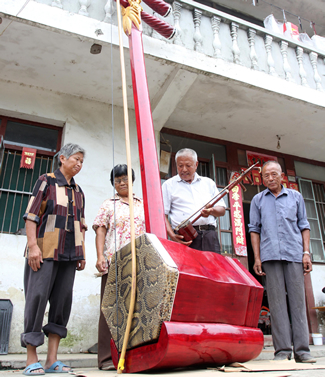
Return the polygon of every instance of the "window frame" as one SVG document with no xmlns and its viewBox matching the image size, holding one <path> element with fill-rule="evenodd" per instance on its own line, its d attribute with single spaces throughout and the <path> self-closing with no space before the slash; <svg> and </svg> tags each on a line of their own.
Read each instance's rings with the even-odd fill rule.
<svg viewBox="0 0 325 377">
<path fill-rule="evenodd" d="M 233 257 L 235 256 L 233 243 L 233 239 L 232 232 L 233 234 L 232 225 L 232 221 L 231 210 L 229 204 L 230 203 L 229 198 L 229 192 L 226 196 L 228 195 L 228 207 L 224 208 L 226 209 L 225 217 L 228 212 L 229 217 L 230 229 L 222 229 L 221 226 L 221 218 L 219 217 L 216 219 L 217 223 L 217 227 L 218 237 L 220 245 L 222 255 L 227 256 Z M 214 165 L 216 173 L 215 182 L 216 185 L 220 193 L 228 184 L 229 178 L 229 172 L 226 164 L 222 162 L 216 161 L 214 159 Z M 225 252 L 224 253 L 222 238 L 222 233 L 226 233 L 230 235 L 231 245 L 231 253 Z M 217 171 L 219 169 L 225 169 L 226 177 L 226 184 L 225 186 L 220 184 L 217 179 L 218 174 Z M 211 177 L 210 178 L 214 180 L 214 179 L 215 178 Z M 213 163 L 213 161 L 210 162 Z"/>
<path fill-rule="evenodd" d="M 304 201 L 308 200 L 313 201 L 313 202 L 315 209 L 316 214 L 317 218 L 312 218 L 307 216 L 307 220 L 311 219 L 313 220 L 317 220 L 318 230 L 319 230 L 320 238 L 313 238 L 313 239 L 322 241 L 321 242 L 322 248 L 323 258 L 322 260 L 316 259 L 315 260 L 315 255 L 317 255 L 313 253 L 313 247 L 311 241 L 310 244 L 310 250 L 312 254 L 313 258 L 313 262 L 325 264 L 325 252 L 323 234 L 320 227 L 320 223 L 318 209 L 315 197 L 314 188 L 314 181 L 309 179 L 302 178 L 298 178 L 299 190 L 304 199 Z M 310 183 L 313 198 L 312 199 L 304 197 L 301 185 L 301 182 L 306 182 Z M 311 236 L 309 240 L 312 240 Z"/>
<path fill-rule="evenodd" d="M 61 144 L 63 128 L 61 127 L 44 124 L 0 115 L 0 139 L 3 139 L 4 147 L 4 157 L 0 172 L 0 201 L 3 194 L 5 203 L 0 210 L 1 214 L 0 233 L 11 234 L 24 234 L 22 227 L 23 224 L 21 220 L 22 216 L 31 194 L 34 185 L 41 172 L 41 174 L 52 171 L 54 157 L 61 148 Z M 58 131 L 56 150 L 53 152 L 35 148 L 36 150 L 36 163 L 34 168 L 28 177 L 29 169 L 24 169 L 24 172 L 21 172 L 20 167 L 17 168 L 22 154 L 23 146 L 6 143 L 4 139 L 8 121 L 12 121 L 22 124 L 30 125 L 42 128 L 53 129 Z M 9 183 L 6 184 L 6 179 L 9 179 Z M 14 179 L 13 183 L 14 187 L 12 187 L 12 179 Z M 17 188 L 22 185 L 22 189 Z M 12 201 L 12 207 L 9 206 Z"/>
<path fill-rule="evenodd" d="M 17 122 L 23 124 L 30 125 L 38 127 L 43 128 L 53 129 L 58 131 L 58 137 L 57 142 L 56 151 L 54 152 L 43 150 L 37 150 L 37 155 L 49 156 L 53 157 L 61 148 L 62 137 L 63 127 L 55 126 L 47 124 L 30 121 L 25 120 L 11 117 L 3 116 L 0 113 L 0 118 L 1 122 L 0 127 L 0 137 L 2 134 L 4 141 L 4 146 L 6 150 L 22 151 L 23 147 L 18 145 L 12 144 L 5 144 L 5 134 L 7 126 L 7 122 L 10 121 Z"/>
</svg>

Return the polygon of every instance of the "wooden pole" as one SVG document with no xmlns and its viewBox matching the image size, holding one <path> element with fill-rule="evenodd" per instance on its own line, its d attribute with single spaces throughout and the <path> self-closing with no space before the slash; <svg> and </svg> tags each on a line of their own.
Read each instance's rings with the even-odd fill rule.
<svg viewBox="0 0 325 377">
<path fill-rule="evenodd" d="M 142 38 L 142 32 L 132 25 L 132 29 L 129 40 L 132 79 L 137 129 L 139 150 L 141 171 L 142 185 L 145 215 L 146 231 L 152 233 L 161 238 L 167 239 L 167 235 L 164 210 L 158 160 L 155 138 L 146 73 L 144 56 Z"/>
<path fill-rule="evenodd" d="M 129 204 L 130 214 L 130 222 L 131 244 L 132 270 L 131 293 L 130 305 L 129 310 L 126 328 L 124 336 L 122 349 L 118 365 L 117 373 L 121 374 L 124 368 L 126 350 L 129 338 L 135 303 L 136 289 L 136 263 L 135 240 L 134 217 L 133 200 L 132 177 L 131 157 L 129 124 L 128 109 L 126 85 L 125 65 L 123 45 L 123 40 L 121 20 L 121 14 L 120 1 L 117 0 L 117 7 L 118 27 L 119 37 L 120 59 L 122 84 L 123 102 L 124 116 L 125 136 L 127 163 L 128 187 Z"/>
</svg>

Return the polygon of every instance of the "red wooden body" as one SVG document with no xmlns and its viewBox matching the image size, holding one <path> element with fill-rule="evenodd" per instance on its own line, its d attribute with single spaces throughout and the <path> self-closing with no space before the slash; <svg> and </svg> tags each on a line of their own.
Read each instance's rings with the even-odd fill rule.
<svg viewBox="0 0 325 377">
<path fill-rule="evenodd" d="M 162 238 L 158 238 L 164 248 L 177 266 L 179 276 L 170 321 L 163 323 L 158 342 L 137 347 L 127 351 L 125 372 L 130 373 L 153 369 L 157 369 L 183 367 L 191 365 L 221 365 L 237 361 L 242 363 L 258 356 L 262 349 L 264 340 L 262 332 L 257 327 L 263 292 L 263 288 L 238 261 L 215 253 L 195 250 L 183 245 Z M 117 350 L 113 341 L 111 342 L 114 365 L 117 365 Z M 157 248 L 162 246 L 155 244 Z"/>
<path fill-rule="evenodd" d="M 171 321 L 211 323 L 223 323 L 241 326 L 257 327 L 263 292 L 263 288 L 254 278 L 237 260 L 214 253 L 198 251 L 171 241 L 159 238 L 161 242 L 178 267 L 179 273 L 179 279 L 172 313 Z"/>
<path fill-rule="evenodd" d="M 124 373 L 132 373 L 149 370 L 185 367 L 194 365 L 211 366 L 229 364 L 233 362 L 245 362 L 258 356 L 262 349 L 264 340 L 262 332 L 258 329 L 222 324 L 193 323 L 171 322 L 164 322 L 160 334 L 158 342 L 153 344 L 136 348 L 127 352 Z M 118 361 L 116 348 L 113 340 L 111 341 L 112 359 L 116 369 Z"/>
</svg>

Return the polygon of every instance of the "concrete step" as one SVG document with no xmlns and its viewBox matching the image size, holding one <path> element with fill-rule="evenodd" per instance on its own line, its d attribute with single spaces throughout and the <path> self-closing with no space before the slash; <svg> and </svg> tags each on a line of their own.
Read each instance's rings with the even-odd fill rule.
<svg viewBox="0 0 325 377">
<path fill-rule="evenodd" d="M 97 354 L 81 353 L 76 354 L 59 354 L 58 359 L 73 368 L 90 368 L 97 367 Z M 6 355 L 0 355 L 0 369 L 24 369 L 26 364 L 26 354 L 10 354 Z M 39 354 L 39 360 L 43 366 L 46 359 L 46 354 Z"/>
<path fill-rule="evenodd" d="M 274 357 L 274 347 L 272 346 L 264 346 L 264 347 L 262 351 L 258 357 L 254 360 L 272 360 Z M 311 353 L 312 356 L 317 358 L 324 357 L 325 357 L 325 345 L 317 346 L 313 345 L 309 345 Z"/>
<path fill-rule="evenodd" d="M 58 354 L 58 360 L 60 360 L 73 368 L 93 368 L 97 367 L 97 354 L 81 353 L 77 354 Z M 26 359 L 26 354 L 9 354 L 7 355 L 0 355 L 0 369 L 22 369 L 25 367 Z M 255 360 L 272 360 L 274 356 L 274 348 L 271 346 L 266 346 Z M 310 345 L 310 348 L 312 356 L 318 358 L 325 357 L 325 345 L 319 346 Z M 39 359 L 42 365 L 45 363 L 46 355 L 44 354 L 39 354 Z"/>
</svg>

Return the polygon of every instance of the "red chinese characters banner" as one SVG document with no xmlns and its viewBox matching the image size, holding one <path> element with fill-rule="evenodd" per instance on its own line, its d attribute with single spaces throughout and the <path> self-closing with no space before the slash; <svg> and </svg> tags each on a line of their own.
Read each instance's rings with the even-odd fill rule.
<svg viewBox="0 0 325 377">
<path fill-rule="evenodd" d="M 289 186 L 290 189 L 295 189 L 293 190 L 299 191 L 299 188 L 297 183 L 291 183 L 290 181 Z"/>
<path fill-rule="evenodd" d="M 259 161 L 260 161 L 259 167 L 262 167 L 265 162 L 270 161 L 277 161 L 277 157 L 269 155 L 258 153 L 254 152 L 246 151 L 248 166 L 250 166 L 254 164 Z"/>
<path fill-rule="evenodd" d="M 252 177 L 254 185 L 262 185 L 262 178 L 260 173 L 258 172 L 260 171 L 252 171 Z"/>
<path fill-rule="evenodd" d="M 25 148 L 24 146 L 22 153 L 21 161 L 20 164 L 20 168 L 24 168 L 33 169 L 34 167 L 35 162 L 36 158 L 36 154 L 37 150 L 35 149 L 29 148 Z"/>
<path fill-rule="evenodd" d="M 253 184 L 251 173 L 249 173 L 249 174 L 245 176 L 242 182 L 245 184 Z M 241 170 L 242 173 L 248 168 L 246 167 L 242 167 Z"/>
<path fill-rule="evenodd" d="M 269 155 L 254 152 L 246 151 L 248 166 L 251 166 L 259 161 L 261 162 L 256 166 L 261 167 L 262 167 L 266 161 L 277 161 L 277 157 Z M 256 185 L 262 185 L 262 179 L 261 174 L 257 171 L 252 171 L 251 176 L 252 176 L 253 184 Z"/>
<path fill-rule="evenodd" d="M 285 188 L 289 188 L 289 183 L 288 178 L 287 176 L 283 176 L 282 180 L 282 184 Z"/>
<path fill-rule="evenodd" d="M 244 217 L 242 199 L 242 194 L 241 189 L 237 184 L 229 193 L 229 197 L 232 221 L 233 241 L 234 246 L 235 254 L 239 256 L 247 256 L 247 250 L 245 230 L 244 221 Z"/>
</svg>

